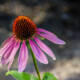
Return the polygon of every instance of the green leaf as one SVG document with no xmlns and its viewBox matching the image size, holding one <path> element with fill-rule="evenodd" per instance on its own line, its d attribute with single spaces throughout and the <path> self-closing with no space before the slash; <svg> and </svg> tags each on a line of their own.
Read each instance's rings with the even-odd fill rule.
<svg viewBox="0 0 80 80">
<path fill-rule="evenodd" d="M 53 74 L 46 72 L 45 74 L 44 72 L 43 79 L 41 80 L 58 80 Z"/>
<path fill-rule="evenodd" d="M 14 71 L 10 71 L 6 73 L 6 76 L 11 75 L 17 80 L 37 80 L 39 79 L 34 76 L 34 75 L 23 72 L 19 73 L 21 72 Z"/>
<path fill-rule="evenodd" d="M 42 37 L 38 37 L 42 40 L 44 40 L 46 39 Z"/>
</svg>

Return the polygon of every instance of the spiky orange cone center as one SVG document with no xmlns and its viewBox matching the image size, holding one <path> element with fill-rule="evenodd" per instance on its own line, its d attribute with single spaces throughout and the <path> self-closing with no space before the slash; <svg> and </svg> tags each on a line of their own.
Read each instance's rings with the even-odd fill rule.
<svg viewBox="0 0 80 80">
<path fill-rule="evenodd" d="M 13 25 L 13 33 L 16 37 L 17 38 L 21 40 L 24 40 L 30 38 L 35 34 L 36 30 L 36 26 L 28 17 L 24 16 L 19 16 L 14 20 Z"/>
</svg>

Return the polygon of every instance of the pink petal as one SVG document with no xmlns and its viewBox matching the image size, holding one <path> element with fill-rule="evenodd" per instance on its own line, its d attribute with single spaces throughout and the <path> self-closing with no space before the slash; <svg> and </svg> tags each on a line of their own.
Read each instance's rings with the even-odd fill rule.
<svg viewBox="0 0 80 80">
<path fill-rule="evenodd" d="M 48 61 L 45 55 L 44 54 L 36 44 L 31 40 L 29 40 L 29 42 L 33 52 L 34 52 L 34 54 L 37 60 L 41 62 L 41 63 L 48 64 Z"/>
<path fill-rule="evenodd" d="M 13 44 L 13 49 L 9 57 L 7 62 L 9 62 L 8 66 L 8 70 L 9 70 L 13 62 L 15 56 L 19 48 L 20 44 L 20 42 L 19 41 L 15 41 L 14 46 Z"/>
<path fill-rule="evenodd" d="M 7 64 L 8 62 L 7 61 L 12 51 L 13 47 L 14 46 L 10 46 L 7 50 L 3 55 L 1 59 L 2 64 Z M 12 43 L 12 45 L 13 45 L 13 44 Z"/>
<path fill-rule="evenodd" d="M 0 56 L 2 56 L 8 49 L 12 44 L 14 41 L 14 39 L 12 37 L 11 40 L 6 43 L 0 50 Z"/>
<path fill-rule="evenodd" d="M 20 41 L 15 41 L 13 49 L 10 56 L 8 60 L 10 61 L 13 57 L 14 59 L 14 57 L 16 54 L 18 50 L 20 45 Z"/>
<path fill-rule="evenodd" d="M 20 43 L 20 41 L 16 41 L 14 37 L 15 36 L 11 37 L 4 41 L 2 45 L 3 46 L 0 50 L 0 56 L 3 58 L 1 60 L 2 64 L 8 64 L 8 69 L 9 69 L 14 59 L 14 57 L 19 47 Z M 8 63 L 9 61 L 9 65 Z"/>
<path fill-rule="evenodd" d="M 55 34 L 46 30 L 39 28 L 38 30 L 38 34 L 43 37 L 56 44 L 61 44 L 61 45 L 65 44 L 65 42 L 57 37 Z"/>
<path fill-rule="evenodd" d="M 13 39 L 13 36 L 12 36 L 8 38 L 2 43 L 2 47 L 3 46 L 12 39 Z"/>
<path fill-rule="evenodd" d="M 24 40 L 21 46 L 19 55 L 18 62 L 18 71 L 21 72 L 26 68 L 27 60 L 28 62 L 28 50 L 25 42 Z"/>
<path fill-rule="evenodd" d="M 35 40 L 40 48 L 49 55 L 49 56 L 53 58 L 53 60 L 56 60 L 56 58 L 54 54 L 51 49 L 40 40 L 37 38 L 35 38 Z"/>
<path fill-rule="evenodd" d="M 12 43 L 10 47 L 9 47 L 7 52 L 3 54 L 2 59 L 1 60 L 2 64 L 8 64 L 8 71 L 10 69 L 11 65 L 13 62 L 16 51 L 17 53 L 17 48 L 15 51 L 15 49 L 18 45 L 18 48 L 20 43 L 15 41 L 14 40 L 13 45 Z M 8 63 L 9 61 L 9 65 Z M 13 56 L 12 57 L 12 55 L 13 55 Z"/>
<path fill-rule="evenodd" d="M 14 58 L 12 58 L 12 61 L 11 59 L 8 65 L 8 70 L 10 70 L 10 68 L 14 60 Z"/>
<path fill-rule="evenodd" d="M 19 48 L 20 44 L 20 42 L 19 41 L 15 41 L 15 43 L 12 51 L 8 60 L 9 62 L 8 66 L 8 70 L 9 70 L 14 60 L 14 58 Z"/>
</svg>

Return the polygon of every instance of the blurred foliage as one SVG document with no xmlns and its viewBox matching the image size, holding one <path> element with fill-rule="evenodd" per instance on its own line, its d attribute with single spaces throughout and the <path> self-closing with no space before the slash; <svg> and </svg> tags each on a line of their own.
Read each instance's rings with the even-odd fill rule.
<svg viewBox="0 0 80 80">
<path fill-rule="evenodd" d="M 11 75 L 17 80 L 40 80 L 38 78 L 31 74 L 23 72 L 20 72 L 20 73 L 16 71 L 10 71 L 6 73 L 6 76 Z M 47 72 L 46 74 L 45 72 L 42 80 L 58 80 L 53 74 Z"/>
</svg>

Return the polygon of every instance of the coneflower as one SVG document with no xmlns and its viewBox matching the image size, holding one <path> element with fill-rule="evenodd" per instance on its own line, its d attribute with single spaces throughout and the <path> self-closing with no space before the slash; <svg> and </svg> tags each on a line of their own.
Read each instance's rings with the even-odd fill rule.
<svg viewBox="0 0 80 80">
<path fill-rule="evenodd" d="M 28 49 L 26 43 L 26 41 L 29 41 L 30 46 L 35 56 L 38 61 L 44 64 L 48 64 L 48 61 L 44 53 L 44 52 L 48 54 L 53 60 L 56 60 L 56 58 L 54 54 L 51 49 L 40 40 L 40 37 L 46 38 L 47 39 L 53 43 L 62 45 L 66 43 L 62 40 L 61 40 L 54 34 L 53 33 L 46 30 L 45 29 L 37 28 L 33 21 L 28 18 L 29 17 L 23 16 L 19 16 L 14 20 L 13 25 L 13 31 L 12 36 L 8 38 L 8 39 L 4 41 L 0 50 L 1 62 L 3 64 L 8 64 L 8 68 L 9 70 L 13 62 L 15 56 L 19 48 L 19 46 L 20 48 L 19 54 L 18 61 L 18 71 L 21 72 L 26 68 L 26 66 L 28 59 Z M 20 42 L 21 44 L 21 48 L 20 46 Z"/>
</svg>

